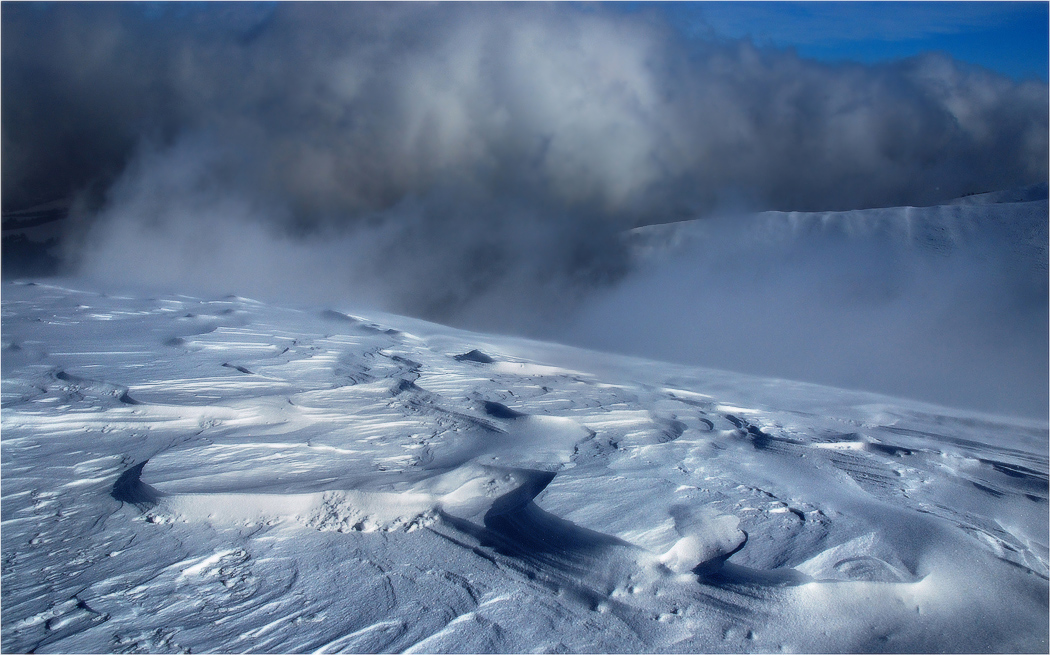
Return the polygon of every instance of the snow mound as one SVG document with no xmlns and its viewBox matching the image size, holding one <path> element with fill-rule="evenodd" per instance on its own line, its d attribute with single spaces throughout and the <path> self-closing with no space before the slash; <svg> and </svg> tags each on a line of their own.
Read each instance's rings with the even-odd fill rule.
<svg viewBox="0 0 1050 655">
<path fill-rule="evenodd" d="M 721 516 L 708 521 L 701 532 L 682 537 L 658 560 L 676 573 L 695 572 L 709 573 L 718 570 L 729 557 L 744 547 L 747 540 L 747 533 L 738 528 L 739 518 L 732 516 Z"/>
</svg>

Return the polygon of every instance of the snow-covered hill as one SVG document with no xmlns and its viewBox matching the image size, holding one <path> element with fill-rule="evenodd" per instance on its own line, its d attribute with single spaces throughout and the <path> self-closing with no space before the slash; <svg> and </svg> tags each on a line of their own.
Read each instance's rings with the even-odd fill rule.
<svg viewBox="0 0 1050 655">
<path fill-rule="evenodd" d="M 388 314 L 351 315 L 346 307 L 303 311 L 237 297 L 121 296 L 58 285 L 4 283 L 2 309 L 2 648 L 7 652 L 261 652 L 1045 651 L 1048 645 L 1048 432 L 1046 422 L 1001 418 L 855 392 L 608 355 L 519 339 L 465 332 Z"/>
</svg>

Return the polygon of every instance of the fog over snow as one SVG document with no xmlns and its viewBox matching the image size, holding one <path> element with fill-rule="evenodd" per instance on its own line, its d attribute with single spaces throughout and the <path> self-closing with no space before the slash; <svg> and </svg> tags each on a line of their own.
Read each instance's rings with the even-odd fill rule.
<svg viewBox="0 0 1050 655">
<path fill-rule="evenodd" d="M 1050 90 L 1041 80 L 1017 81 L 937 52 L 876 64 L 820 62 L 746 39 L 690 37 L 657 6 L 471 3 L 6 3 L 0 5 L 3 249 L 3 649 L 10 651 L 770 651 L 1045 651 L 1047 642 L 1048 198 Z"/>
<path fill-rule="evenodd" d="M 819 211 L 936 204 L 970 193 L 1024 187 L 1047 177 L 1047 108 L 1045 83 L 1012 81 L 934 53 L 883 65 L 822 64 L 744 41 L 701 42 L 684 38 L 649 10 L 626 16 L 607 7 L 472 5 L 428 6 L 294 5 L 62 6 L 13 5 L 4 7 L 3 204 L 10 211 L 61 198 L 74 201 L 61 244 L 64 267 L 100 278 L 176 289 L 203 288 L 284 298 L 345 299 L 460 325 L 554 338 L 563 333 L 551 323 L 572 314 L 593 292 L 621 282 L 634 265 L 619 233 L 640 225 L 762 210 Z M 885 374 L 820 377 L 807 364 L 763 367 L 743 357 L 690 358 L 690 348 L 678 349 L 687 360 L 912 395 L 915 386 L 894 385 Z M 910 323 L 901 335 L 911 351 L 941 336 L 926 302 L 908 302 L 876 312 L 869 324 Z M 1019 340 L 1023 351 L 1044 339 L 1039 327 L 1004 337 L 989 326 L 968 348 Z M 802 306 L 789 318 L 811 342 L 824 342 L 814 311 Z M 575 330 L 575 342 L 630 351 L 638 348 Z M 896 292 L 907 296 L 937 285 L 912 271 Z M 859 370 L 853 342 L 828 355 Z M 929 400 L 973 402 L 976 395 L 934 390 Z M 975 314 L 1002 314 L 979 297 L 963 299 Z M 912 367 L 911 356 L 886 352 L 886 368 Z M 923 386 L 953 385 L 961 377 L 953 373 L 930 378 Z M 1031 401 L 985 409 L 1033 412 Z M 695 331 L 684 325 L 673 341 L 694 340 Z M 668 347 L 644 353 L 675 359 Z M 756 281 L 756 296 L 777 292 Z"/>
<path fill-rule="evenodd" d="M 640 225 L 762 210 L 819 211 L 936 204 L 970 193 L 1022 187 L 1047 178 L 1047 86 L 1041 82 L 1018 83 L 936 54 L 875 66 L 818 63 L 744 41 L 688 41 L 649 10 L 625 16 L 606 7 L 509 5 L 288 5 L 64 6 L 10 5 L 3 8 L 3 200 L 5 211 L 63 198 L 74 201 L 61 244 L 64 267 L 103 279 L 183 290 L 191 287 L 295 299 L 346 299 L 453 324 L 554 338 L 562 333 L 550 325 L 574 313 L 593 293 L 621 282 L 634 265 L 619 234 Z M 814 375 L 806 364 L 765 367 L 726 355 L 709 361 L 679 347 L 686 360 L 911 395 L 915 387 L 893 385 L 883 373 L 852 379 Z M 920 344 L 940 338 L 920 301 L 896 312 L 883 307 L 871 321 L 917 324 L 901 338 Z M 813 343 L 824 340 L 805 306 L 789 317 Z M 936 285 L 913 271 L 897 292 L 906 295 Z M 633 345 L 588 338 L 577 328 L 575 342 L 630 351 Z M 887 367 L 912 367 L 911 357 L 887 352 Z M 989 327 L 971 347 L 1004 339 Z M 923 384 L 952 386 L 960 377 L 950 373 Z M 829 353 L 855 369 L 848 346 Z M 1037 329 L 1008 337 L 1027 342 L 1044 338 Z M 694 340 L 696 330 L 684 325 L 673 341 Z M 1022 405 L 985 408 L 1032 412 L 1030 399 Z M 950 391 L 926 396 L 944 403 L 959 395 Z M 756 281 L 756 295 L 773 293 L 766 282 Z M 675 359 L 668 347 L 644 353 Z M 1001 313 L 978 304 L 975 314 Z"/>
</svg>

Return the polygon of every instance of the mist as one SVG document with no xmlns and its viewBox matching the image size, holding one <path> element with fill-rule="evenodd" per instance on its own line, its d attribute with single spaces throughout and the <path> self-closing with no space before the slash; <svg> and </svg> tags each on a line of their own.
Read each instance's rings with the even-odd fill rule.
<svg viewBox="0 0 1050 655">
<path fill-rule="evenodd" d="M 637 271 L 620 285 L 594 294 L 557 336 L 560 341 L 656 359 L 865 390 L 990 412 L 1046 418 L 1050 389 L 1048 369 L 1047 203 L 1045 199 L 1020 203 L 876 210 L 846 213 L 727 215 L 689 226 L 656 226 L 669 234 L 639 234 Z"/>
<path fill-rule="evenodd" d="M 967 194 L 1045 182 L 1048 174 L 1048 88 L 1044 82 L 1017 82 L 934 53 L 887 64 L 823 64 L 746 41 L 688 41 L 654 10 L 626 15 L 610 7 L 569 5 L 312 3 L 2 4 L 2 186 L 5 212 L 63 198 L 73 203 L 60 246 L 64 272 L 108 283 L 327 304 L 356 303 L 470 328 L 517 333 L 702 364 L 906 393 L 937 387 L 939 400 L 967 404 L 984 392 L 958 390 L 962 360 L 999 370 L 1032 358 L 1045 362 L 1045 293 L 1002 309 L 995 285 L 958 299 L 958 289 L 980 269 L 971 261 L 958 270 L 859 253 L 791 250 L 795 271 L 770 283 L 750 283 L 763 267 L 677 263 L 659 270 L 640 267 L 621 234 L 638 226 L 769 210 L 820 211 L 935 204 Z M 828 292 L 821 283 L 864 268 L 865 280 L 901 284 L 890 301 L 872 301 L 870 283 Z M 657 318 L 678 310 L 682 297 L 709 338 Z M 998 337 L 1004 322 L 1024 335 L 1007 348 Z M 857 339 L 873 346 L 862 359 L 855 355 Z M 689 289 L 655 297 L 644 288 L 680 289 Z M 1039 377 L 1030 365 L 1023 382 Z M 901 374 L 920 367 L 931 375 Z"/>
</svg>

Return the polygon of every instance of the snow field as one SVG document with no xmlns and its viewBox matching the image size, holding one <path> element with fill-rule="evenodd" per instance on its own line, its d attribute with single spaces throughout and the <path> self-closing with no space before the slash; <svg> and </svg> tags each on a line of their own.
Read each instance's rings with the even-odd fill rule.
<svg viewBox="0 0 1050 655">
<path fill-rule="evenodd" d="M 976 414 L 867 394 L 607 355 L 499 336 L 472 334 L 400 317 L 280 308 L 242 298 L 122 297 L 58 286 L 3 285 L 2 472 L 2 647 L 18 652 L 362 652 L 1045 651 L 1048 601 L 1047 426 L 1038 422 Z"/>
</svg>

